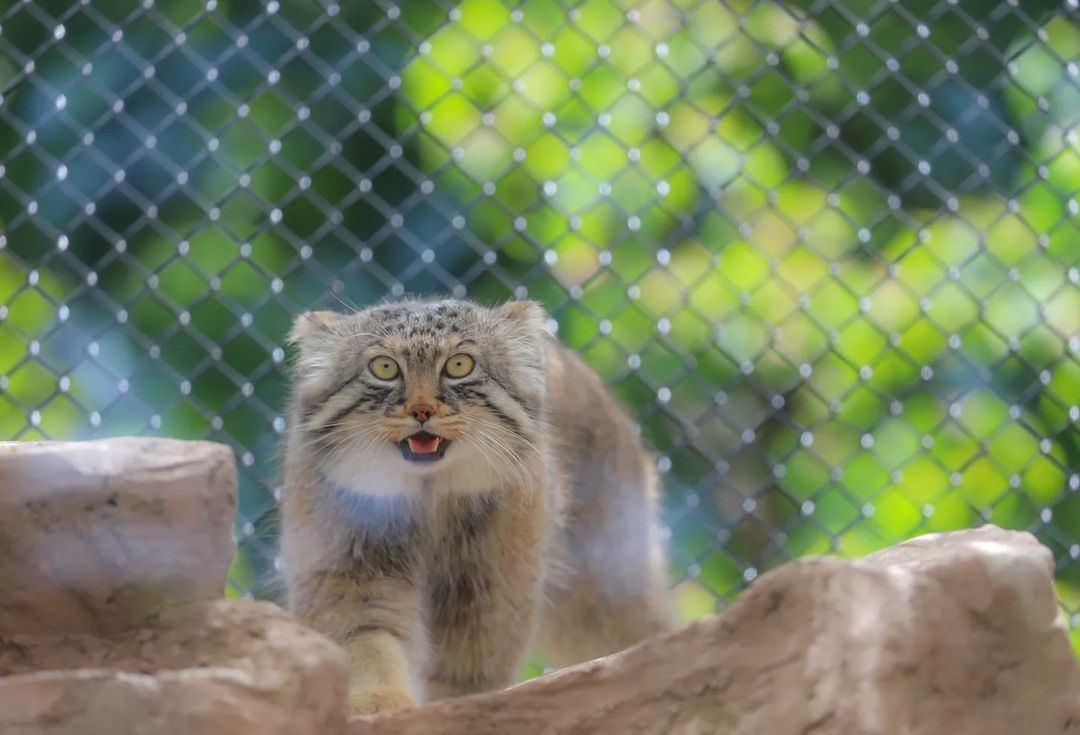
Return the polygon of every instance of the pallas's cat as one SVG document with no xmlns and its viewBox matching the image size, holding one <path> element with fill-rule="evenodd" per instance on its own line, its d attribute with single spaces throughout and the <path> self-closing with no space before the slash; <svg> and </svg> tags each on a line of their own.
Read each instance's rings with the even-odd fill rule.
<svg viewBox="0 0 1080 735">
<path fill-rule="evenodd" d="M 353 711 L 365 713 L 398 709 L 442 697 L 499 688 L 513 683 L 531 643 L 556 667 L 608 654 L 671 626 L 672 619 L 666 595 L 666 563 L 656 518 L 657 484 L 653 458 L 645 451 L 631 421 L 585 364 L 545 332 L 545 312 L 534 302 L 512 302 L 493 308 L 455 299 L 388 303 L 352 313 L 310 312 L 296 318 L 289 340 L 299 348 L 291 370 L 292 387 L 284 454 L 281 551 L 289 608 L 298 619 L 343 645 L 349 657 Z"/>
</svg>

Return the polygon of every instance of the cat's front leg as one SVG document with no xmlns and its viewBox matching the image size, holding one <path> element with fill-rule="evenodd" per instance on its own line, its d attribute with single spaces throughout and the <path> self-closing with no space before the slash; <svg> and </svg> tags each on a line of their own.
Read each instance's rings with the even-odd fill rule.
<svg viewBox="0 0 1080 735">
<path fill-rule="evenodd" d="M 428 583 L 433 660 L 426 686 L 427 701 L 503 688 L 515 682 L 537 621 L 542 595 L 546 519 L 543 499 L 539 493 L 528 499 L 509 497 L 493 503 L 460 503 L 445 515 L 444 542 L 437 550 L 430 564 Z"/>
<path fill-rule="evenodd" d="M 418 689 L 425 661 L 426 643 L 419 591 L 413 580 L 359 573 L 339 573 L 311 573 L 298 579 L 293 612 L 300 621 L 334 640 L 346 650 L 350 671 L 350 697 L 353 714 L 368 714 L 404 709 L 416 705 L 422 694 Z"/>
<path fill-rule="evenodd" d="M 436 582 L 432 589 L 433 595 L 446 595 L 448 608 L 442 612 L 449 618 L 436 622 L 434 664 L 425 683 L 426 701 L 496 690 L 514 684 L 537 620 L 536 612 L 539 585 L 513 591 L 504 587 L 493 593 L 471 584 L 487 584 L 475 576 L 470 578 L 445 578 Z"/>
</svg>

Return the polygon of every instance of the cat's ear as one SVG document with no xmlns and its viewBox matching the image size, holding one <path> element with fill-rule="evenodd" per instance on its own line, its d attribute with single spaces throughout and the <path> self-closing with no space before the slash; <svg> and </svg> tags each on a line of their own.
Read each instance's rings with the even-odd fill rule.
<svg viewBox="0 0 1080 735">
<path fill-rule="evenodd" d="M 332 333 L 334 327 L 342 317 L 339 313 L 329 311 L 307 311 L 296 317 L 286 339 L 288 343 L 303 348 L 312 345 Z"/>
<path fill-rule="evenodd" d="M 498 308 L 499 315 L 518 326 L 530 330 L 541 330 L 545 329 L 548 318 L 546 311 L 538 302 L 530 300 L 509 301 Z"/>
</svg>

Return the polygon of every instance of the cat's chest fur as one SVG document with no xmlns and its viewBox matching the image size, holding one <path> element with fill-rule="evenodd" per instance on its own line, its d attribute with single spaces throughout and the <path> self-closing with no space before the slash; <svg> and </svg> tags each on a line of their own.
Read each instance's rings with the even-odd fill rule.
<svg viewBox="0 0 1080 735">
<path fill-rule="evenodd" d="M 422 507 L 424 513 L 433 518 L 443 509 L 455 510 L 452 504 L 448 505 L 442 498 L 468 497 L 490 495 L 494 487 L 506 486 L 507 480 L 489 467 L 459 462 L 442 468 L 437 472 L 424 475 L 402 471 L 396 451 L 386 456 L 347 458 L 333 467 L 321 471 L 328 483 L 359 495 L 374 497 L 389 497 L 410 499 Z M 530 476 L 530 470 L 523 466 L 515 479 L 518 484 L 530 484 L 536 480 Z"/>
</svg>

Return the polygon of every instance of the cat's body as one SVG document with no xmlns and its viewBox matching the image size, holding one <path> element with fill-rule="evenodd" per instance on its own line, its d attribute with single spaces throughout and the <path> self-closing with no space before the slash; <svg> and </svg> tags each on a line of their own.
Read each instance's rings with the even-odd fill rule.
<svg viewBox="0 0 1080 735">
<path fill-rule="evenodd" d="M 611 653 L 670 626 L 672 620 L 666 598 L 665 561 L 655 519 L 657 483 L 653 466 L 625 414 L 607 394 L 594 372 L 543 332 L 544 314 L 534 303 L 518 302 L 492 309 L 461 301 L 410 301 L 343 315 L 322 312 L 300 316 L 290 337 L 298 345 L 284 466 L 282 552 L 289 607 L 299 619 L 341 643 L 349 654 L 354 711 L 369 712 L 401 708 L 420 701 L 502 687 L 513 682 L 531 641 L 559 666 Z"/>
</svg>

